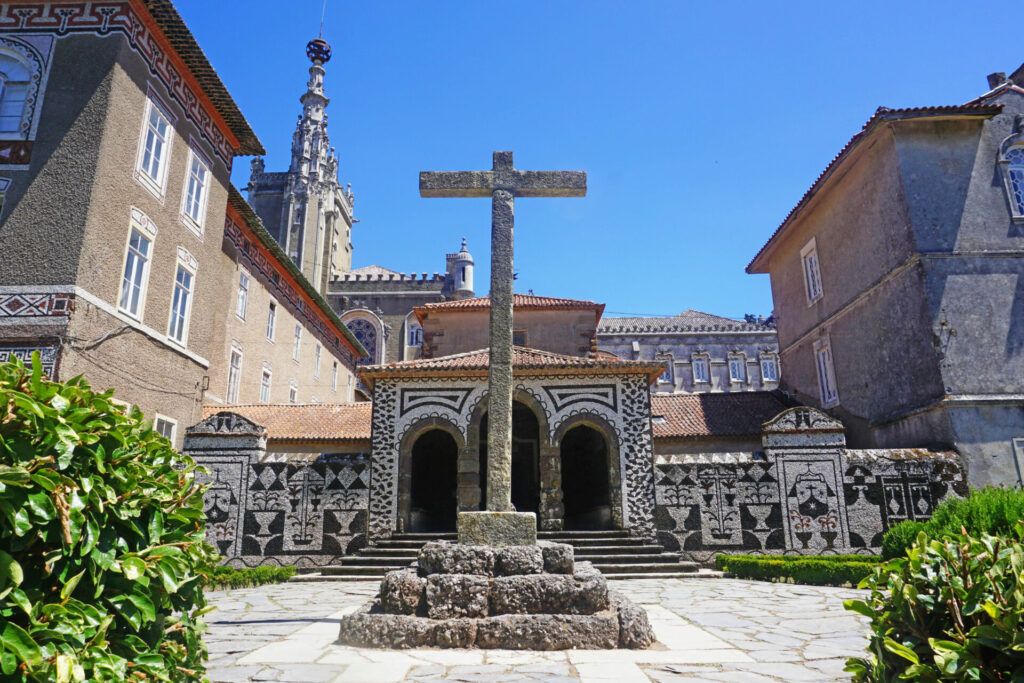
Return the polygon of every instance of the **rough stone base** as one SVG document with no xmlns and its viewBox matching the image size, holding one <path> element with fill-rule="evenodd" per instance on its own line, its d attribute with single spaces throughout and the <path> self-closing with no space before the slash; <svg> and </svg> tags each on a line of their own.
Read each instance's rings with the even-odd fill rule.
<svg viewBox="0 0 1024 683">
<path fill-rule="evenodd" d="M 531 650 L 646 648 L 655 640 L 645 612 L 622 595 L 609 592 L 605 577 L 588 562 L 575 563 L 572 546 L 552 544 L 488 547 L 439 542 L 426 544 L 419 554 L 417 567 L 387 573 L 377 599 L 358 612 L 342 618 L 339 641 L 343 644 L 364 647 L 395 648 L 433 647 L 450 648 L 485 648 Z"/>
<path fill-rule="evenodd" d="M 537 541 L 537 522 L 535 513 L 476 511 L 458 513 L 457 522 L 458 539 L 460 544 L 499 547 L 517 545 L 535 545 Z"/>
</svg>

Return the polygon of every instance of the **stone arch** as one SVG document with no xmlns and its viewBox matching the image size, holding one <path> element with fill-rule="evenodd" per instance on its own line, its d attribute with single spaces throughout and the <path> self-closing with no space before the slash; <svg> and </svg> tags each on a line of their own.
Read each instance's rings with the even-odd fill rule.
<svg viewBox="0 0 1024 683">
<path fill-rule="evenodd" d="M 522 405 L 530 411 L 537 420 L 539 443 L 538 461 L 539 471 L 539 486 L 538 523 L 542 530 L 561 530 L 562 514 L 560 480 L 560 464 L 558 447 L 552 442 L 549 416 L 542 402 L 526 388 L 519 386 L 514 390 L 513 401 Z M 481 432 L 488 409 L 486 390 L 470 414 L 467 424 L 467 446 L 464 460 L 460 462 L 460 480 L 465 476 L 467 492 L 467 501 L 472 501 L 473 505 L 465 509 L 478 509 L 483 497 L 485 483 L 482 479 L 484 473 L 481 467 Z M 468 483 L 475 479 L 475 486 Z"/>
<path fill-rule="evenodd" d="M 369 357 L 357 361 L 362 365 L 375 365 L 383 362 L 386 341 L 385 334 L 385 325 L 379 316 L 368 309 L 359 308 L 348 310 L 340 316 L 341 320 L 366 349 Z"/>
<path fill-rule="evenodd" d="M 408 427 L 401 438 L 399 446 L 397 511 L 397 528 L 399 532 L 409 531 L 412 522 L 413 464 L 414 449 L 420 438 L 434 431 L 445 432 L 455 443 L 455 465 L 457 474 L 458 463 L 465 449 L 465 440 L 462 433 L 454 422 L 437 416 L 420 419 Z M 456 476 L 455 486 L 458 492 L 460 477 Z"/>
<path fill-rule="evenodd" d="M 594 413 L 580 413 L 569 417 L 558 425 L 552 440 L 555 447 L 562 473 L 573 477 L 571 470 L 567 472 L 563 458 L 563 447 L 567 435 L 574 430 L 581 427 L 591 430 L 603 439 L 604 455 L 606 462 L 608 500 L 611 524 L 616 528 L 623 528 L 623 502 L 620 451 L 617 431 L 611 423 L 603 417 Z M 566 514 L 572 514 L 572 501 L 567 501 L 564 476 L 561 481 L 563 522 Z M 565 509 L 568 502 L 570 510 Z"/>
<path fill-rule="evenodd" d="M 35 135 L 36 110 L 45 79 L 45 62 L 38 49 L 28 43 L 9 36 L 0 37 L 0 79 L 3 83 L 2 91 L 17 89 L 22 102 L 20 114 L 15 131 L 0 131 L 0 137 L 7 139 L 14 137 L 18 139 L 29 139 Z"/>
</svg>

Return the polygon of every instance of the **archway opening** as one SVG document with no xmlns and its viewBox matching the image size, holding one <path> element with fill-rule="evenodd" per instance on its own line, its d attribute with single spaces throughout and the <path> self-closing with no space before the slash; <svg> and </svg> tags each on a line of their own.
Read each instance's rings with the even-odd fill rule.
<svg viewBox="0 0 1024 683">
<path fill-rule="evenodd" d="M 458 447 L 454 438 L 444 430 L 433 429 L 419 436 L 413 446 L 411 454 L 411 478 L 409 530 L 415 532 L 449 532 L 455 530 L 457 507 L 457 469 Z"/>
<path fill-rule="evenodd" d="M 512 446 L 512 501 L 517 511 L 538 513 L 540 498 L 540 483 L 539 462 L 540 436 L 538 419 L 531 409 L 518 401 L 513 403 Z M 487 497 L 487 439 L 488 417 L 485 413 L 480 424 L 480 467 L 481 509 L 486 509 Z"/>
<path fill-rule="evenodd" d="M 560 447 L 565 529 L 570 530 L 601 530 L 614 528 L 611 506 L 608 454 L 608 449 L 604 436 L 598 431 L 583 424 L 569 430 L 562 439 Z"/>
</svg>

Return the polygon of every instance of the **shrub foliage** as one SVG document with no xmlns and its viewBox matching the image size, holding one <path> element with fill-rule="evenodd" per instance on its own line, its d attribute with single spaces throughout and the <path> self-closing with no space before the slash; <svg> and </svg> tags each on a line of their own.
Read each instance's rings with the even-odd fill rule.
<svg viewBox="0 0 1024 683">
<path fill-rule="evenodd" d="M 296 568 L 292 566 L 273 566 L 265 565 L 256 567 L 238 568 L 227 566 L 217 566 L 204 570 L 204 576 L 205 584 L 212 589 L 247 588 L 274 583 L 286 582 L 296 574 Z"/>
<path fill-rule="evenodd" d="M 930 681 L 1024 681 L 1024 525 L 1018 525 L 1014 532 L 1003 537 L 960 535 L 931 539 L 922 531 L 904 557 L 879 568 L 861 585 L 871 589 L 870 599 L 845 601 L 847 608 L 872 618 L 869 657 L 849 659 L 846 668 L 859 683 L 899 680 Z"/>
<path fill-rule="evenodd" d="M 0 363 L 0 679 L 37 681 L 110 680 L 196 680 L 202 677 L 205 651 L 201 636 L 205 600 L 199 569 L 208 564 L 213 553 L 205 542 L 202 491 L 194 478 L 195 464 L 145 424 L 137 410 L 126 416 L 107 394 L 94 393 L 81 377 L 62 384 L 44 379 L 37 356 L 30 371 L 18 362 Z"/>
<path fill-rule="evenodd" d="M 804 555 L 768 555 L 718 554 L 715 561 L 717 570 L 729 572 L 738 578 L 775 581 L 791 581 L 795 583 L 813 585 L 855 585 L 870 574 L 878 562 L 878 558 L 870 555 L 840 555 L 826 556 Z"/>
<path fill-rule="evenodd" d="M 914 544 L 920 531 L 924 531 L 929 538 L 937 538 L 944 535 L 959 535 L 964 528 L 971 535 L 989 534 L 998 536 L 1012 535 L 1015 523 L 1024 518 L 1024 489 L 985 488 L 972 491 L 969 497 L 948 499 L 936 507 L 930 520 L 926 522 L 903 522 L 892 527 L 883 535 L 882 556 L 887 559 L 903 556 L 906 550 Z"/>
</svg>

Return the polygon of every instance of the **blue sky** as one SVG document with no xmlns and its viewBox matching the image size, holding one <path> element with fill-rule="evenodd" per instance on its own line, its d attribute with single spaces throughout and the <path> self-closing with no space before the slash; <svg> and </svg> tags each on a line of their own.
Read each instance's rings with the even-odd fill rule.
<svg viewBox="0 0 1024 683">
<path fill-rule="evenodd" d="M 377 263 L 404 272 L 442 271 L 444 255 L 466 236 L 477 263 L 477 293 L 488 291 L 489 201 L 474 199 L 421 199 L 416 185 L 419 170 L 489 169 L 492 150 L 512 149 L 519 169 L 585 169 L 590 189 L 585 199 L 523 199 L 516 202 L 517 291 L 605 301 L 607 314 L 671 314 L 690 307 L 733 317 L 772 310 L 768 277 L 745 275 L 744 267 L 821 170 L 876 108 L 960 103 L 983 93 L 988 72 L 1014 70 L 1024 58 L 1013 26 L 1018 9 L 1009 2 L 712 3 L 581 0 L 494 2 L 399 0 L 368 2 L 328 0 L 324 34 L 335 50 L 327 71 L 331 139 L 341 160 L 342 182 L 351 182 L 356 195 L 355 266 Z M 321 0 L 222 2 L 178 0 L 179 9 L 267 149 L 267 170 L 284 170 L 308 66 L 303 47 L 319 30 Z M 237 159 L 235 184 L 247 183 L 249 159 Z"/>
</svg>

